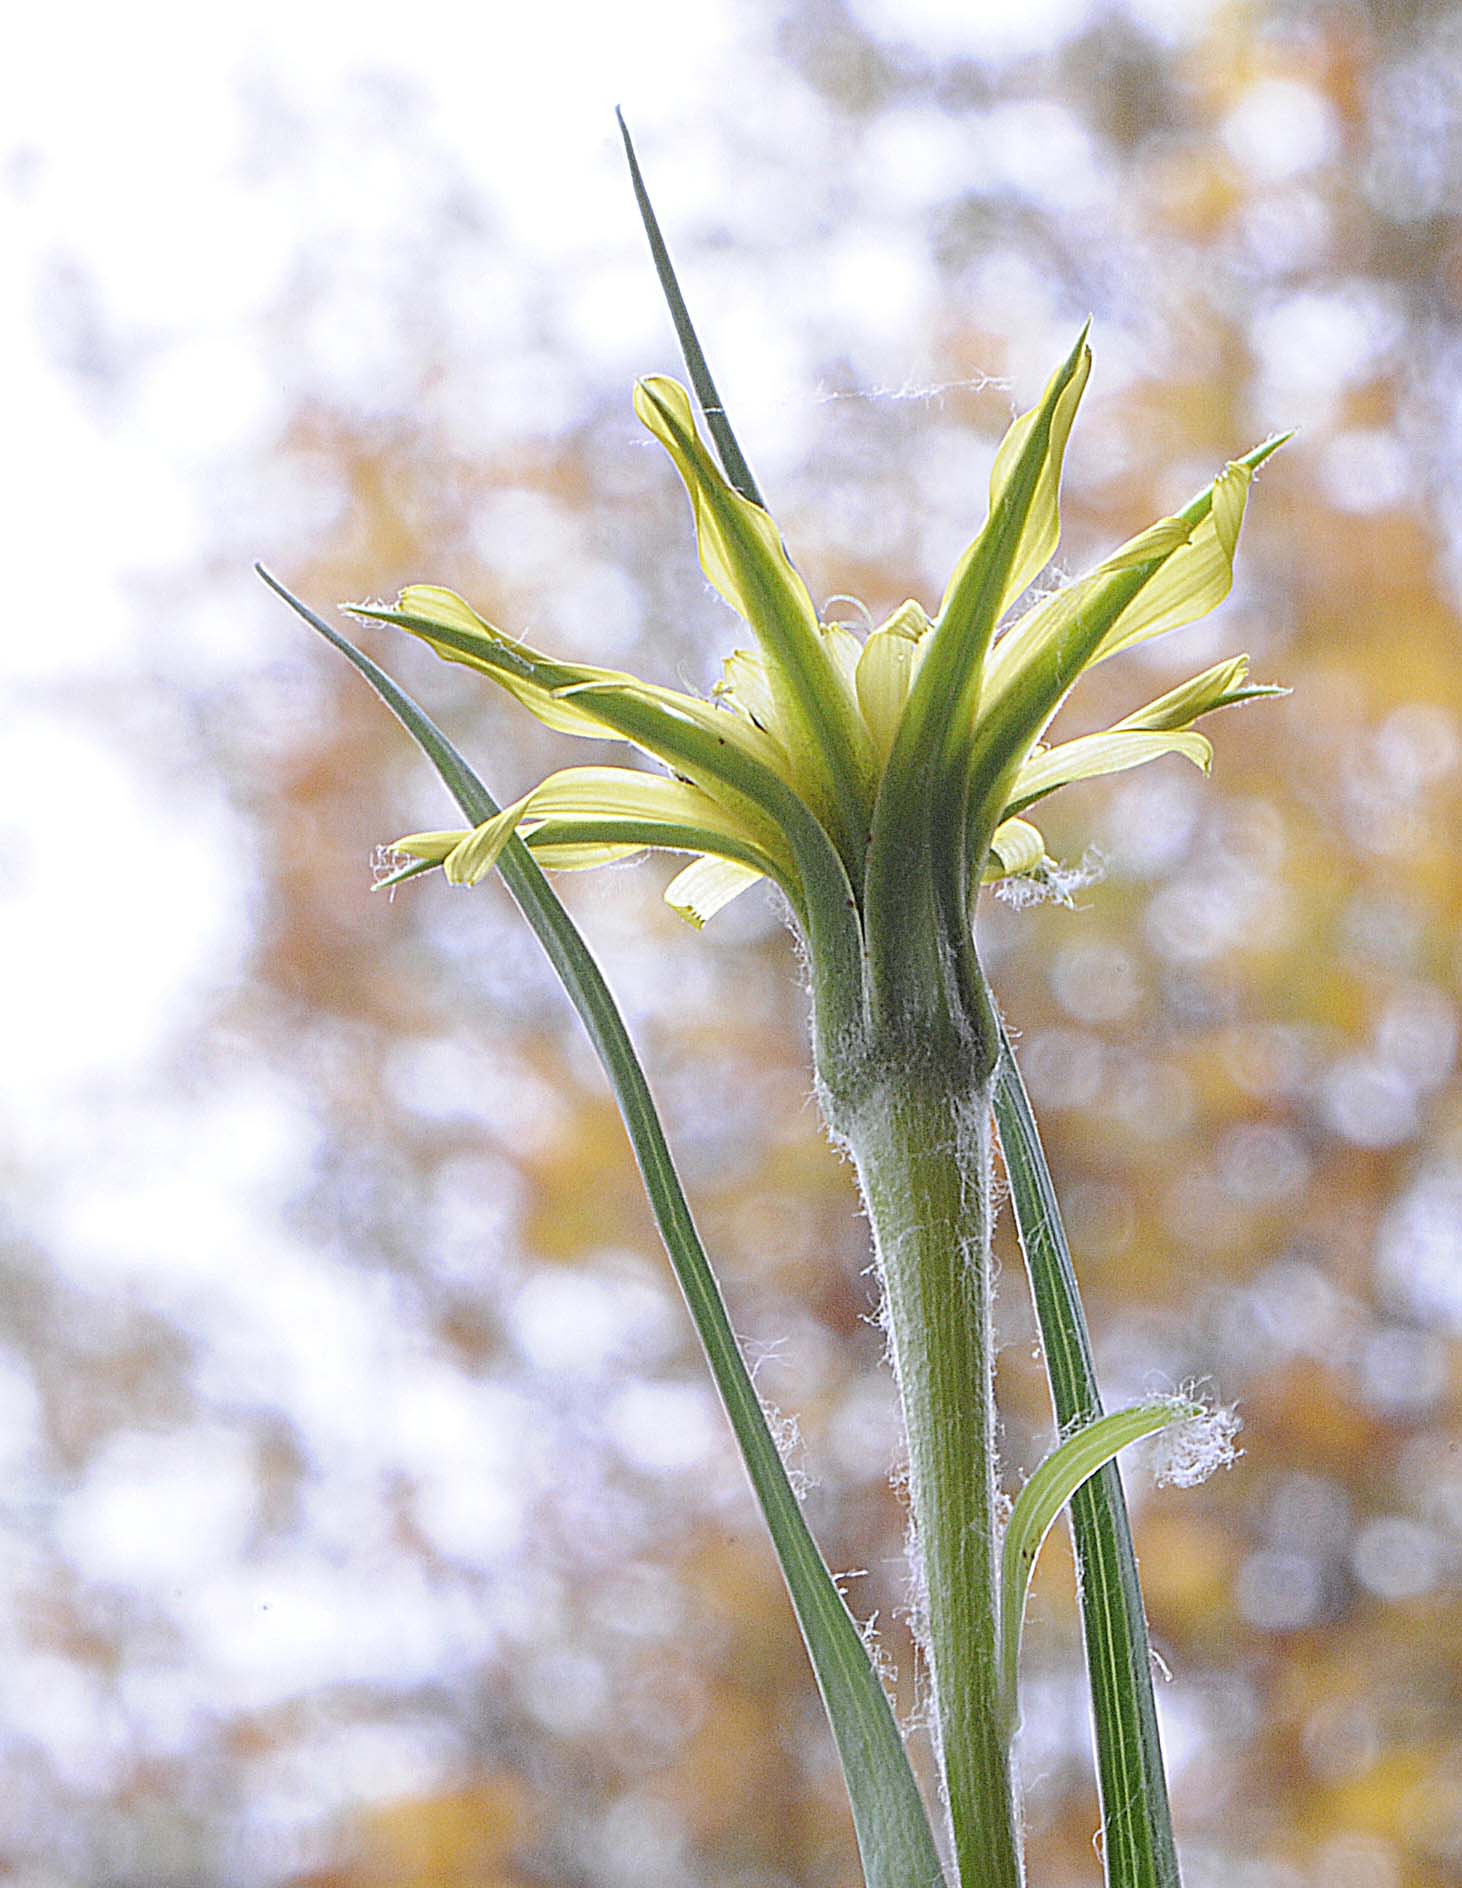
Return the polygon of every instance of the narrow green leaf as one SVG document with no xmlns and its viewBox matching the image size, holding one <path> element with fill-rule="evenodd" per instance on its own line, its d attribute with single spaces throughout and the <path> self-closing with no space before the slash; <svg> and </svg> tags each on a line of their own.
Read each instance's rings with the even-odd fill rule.
<svg viewBox="0 0 1462 1888">
<path fill-rule="evenodd" d="M 524 843 L 514 837 L 499 861 L 504 880 L 541 944 L 582 1020 L 618 1102 L 653 1210 L 768 1527 L 820 1688 L 846 1778 L 868 1888 L 942 1888 L 943 1875 L 924 1807 L 890 1706 L 858 1630 L 803 1518 L 731 1325 L 724 1299 L 685 1198 L 644 1073 L 615 1002 L 591 953 Z M 407 694 L 368 657 L 260 568 L 264 582 L 357 668 L 426 754 L 468 820 L 480 825 L 501 808 L 456 748 Z"/>
<path fill-rule="evenodd" d="M 1058 1516 L 1078 1489 L 1125 1447 L 1172 1424 L 1202 1416 L 1202 1406 L 1181 1399 L 1169 1398 L 1097 1418 L 1069 1435 L 1035 1470 L 1014 1503 L 1003 1542 L 1001 1577 L 1001 1662 L 1003 1697 L 1007 1720 L 1013 1732 L 1017 1718 L 1019 1657 L 1029 1584 L 1040 1549 Z"/>
<path fill-rule="evenodd" d="M 1103 1854 L 1108 1888 L 1181 1888 L 1156 1715 L 1146 1618 L 1124 1494 L 1116 1466 L 1110 1463 L 1075 1492 L 1071 1509 L 1103 1816 Z M 1051 1175 L 1008 1035 L 1002 1029 L 1002 1054 L 994 1095 L 1002 1151 L 1041 1334 L 1056 1423 L 1063 1432 L 1103 1415 L 1090 1338 Z"/>
<path fill-rule="evenodd" d="M 642 175 L 631 136 L 621 109 L 615 110 L 625 149 L 634 193 L 649 244 L 661 289 L 667 304 L 696 397 L 731 486 L 754 505 L 766 508 L 759 488 L 732 429 L 695 330 Z"/>
</svg>

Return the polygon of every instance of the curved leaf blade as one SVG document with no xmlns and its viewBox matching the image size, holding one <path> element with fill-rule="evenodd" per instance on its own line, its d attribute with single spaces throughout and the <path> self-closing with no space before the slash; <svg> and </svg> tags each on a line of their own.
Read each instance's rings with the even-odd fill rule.
<svg viewBox="0 0 1462 1888">
<path fill-rule="evenodd" d="M 1034 1471 L 1014 1503 L 1003 1543 L 1001 1577 L 1001 1668 L 1007 1720 L 1013 1728 L 1017 1718 L 1019 1654 L 1030 1582 L 1040 1550 L 1057 1517 L 1079 1488 L 1130 1444 L 1178 1422 L 1202 1416 L 1202 1406 L 1177 1398 L 1168 1398 L 1103 1416 L 1071 1433 Z"/>
<path fill-rule="evenodd" d="M 1117 1468 L 1110 1463 L 1078 1489 L 1070 1502 L 1103 1818 L 1103 1858 L 1108 1888 L 1181 1888 L 1154 1697 L 1147 1623 L 1125 1498 Z M 995 1110 L 1003 1156 L 1041 1335 L 1055 1417 L 1061 1431 L 1103 1415 L 1088 1329 L 1052 1178 L 1008 1034 L 1002 1029 L 1002 1051 L 995 1092 Z"/>
<path fill-rule="evenodd" d="M 868 1888 L 943 1888 L 944 1878 L 927 1816 L 892 1711 L 855 1623 L 806 1524 L 732 1328 L 726 1304 L 690 1211 L 640 1062 L 597 963 L 525 845 L 514 837 L 499 861 L 504 879 L 580 1015 L 618 1102 L 657 1222 L 766 1521 L 821 1691 L 846 1779 Z M 257 566 L 268 586 L 357 668 L 426 754 L 469 821 L 480 825 L 503 810 L 457 749 L 410 697 L 365 654 Z"/>
</svg>

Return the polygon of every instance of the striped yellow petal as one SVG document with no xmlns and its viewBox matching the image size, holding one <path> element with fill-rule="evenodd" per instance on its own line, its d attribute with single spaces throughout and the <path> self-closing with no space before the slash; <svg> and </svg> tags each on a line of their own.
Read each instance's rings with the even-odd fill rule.
<svg viewBox="0 0 1462 1888">
<path fill-rule="evenodd" d="M 1132 768 L 1170 753 L 1179 753 L 1207 772 L 1211 763 L 1212 748 L 1205 736 L 1191 731 L 1154 732 L 1122 729 L 1080 737 L 1032 755 L 1019 771 L 1007 810 L 1015 813 L 1064 785 Z"/>
<path fill-rule="evenodd" d="M 535 860 L 546 869 L 565 871 L 589 870 L 633 858 L 645 851 L 645 846 L 629 843 L 589 843 L 585 844 L 551 843 L 551 828 L 545 828 L 528 836 L 527 842 Z"/>
<path fill-rule="evenodd" d="M 760 880 L 765 875 L 737 862 L 708 856 L 693 861 L 673 878 L 664 893 L 665 902 L 698 930 L 731 901 Z"/>
<path fill-rule="evenodd" d="M 1002 878 L 1020 876 L 1035 870 L 1046 856 L 1043 836 L 1034 825 L 1020 818 L 1012 818 L 1003 822 L 996 830 L 983 874 L 983 882 L 992 883 Z"/>
<path fill-rule="evenodd" d="M 614 824 L 642 828 L 644 845 L 664 844 L 663 831 L 693 832 L 702 845 L 721 841 L 735 850 L 773 859 L 785 877 L 791 870 L 786 853 L 765 847 L 762 829 L 741 819 L 691 783 L 648 772 L 608 767 L 583 767 L 563 770 L 550 776 L 523 801 L 523 822 L 536 829 L 550 823 L 556 831 L 567 825 Z M 616 843 L 631 843 L 632 834 L 626 831 Z"/>
<path fill-rule="evenodd" d="M 737 649 L 724 659 L 722 679 L 713 686 L 712 693 L 719 702 L 746 716 L 775 742 L 785 765 L 785 746 L 782 739 L 781 711 L 761 656 L 752 651 Z"/>
<path fill-rule="evenodd" d="M 856 700 L 856 672 L 863 648 L 859 638 L 842 623 L 830 622 L 820 625 L 819 633 L 823 646 L 831 660 L 834 671 L 840 681 L 845 704 L 851 713 Z"/>
<path fill-rule="evenodd" d="M 856 665 L 855 682 L 859 706 L 881 759 L 886 759 L 892 747 L 931 628 L 930 620 L 918 603 L 909 599 L 869 636 Z"/>
<path fill-rule="evenodd" d="M 1110 626 L 1091 660 L 1098 662 L 1135 644 L 1182 626 L 1211 612 L 1227 597 L 1232 586 L 1234 558 L 1253 477 L 1251 468 L 1236 462 L 1230 463 L 1214 483 L 1211 507 L 1186 540 L 1165 555 L 1160 567 Z"/>
</svg>

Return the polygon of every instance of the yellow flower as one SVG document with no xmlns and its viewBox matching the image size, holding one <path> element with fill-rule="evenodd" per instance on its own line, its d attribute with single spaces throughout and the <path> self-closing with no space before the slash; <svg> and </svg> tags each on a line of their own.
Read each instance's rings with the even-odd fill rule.
<svg viewBox="0 0 1462 1888">
<path fill-rule="evenodd" d="M 911 919 L 897 888 L 920 870 L 965 912 L 980 882 L 1043 872 L 1050 862 L 1027 810 L 1059 787 L 1177 752 L 1207 770 L 1212 749 L 1194 721 L 1218 708 L 1279 690 L 1246 686 L 1247 657 L 1223 661 L 1103 732 L 1045 747 L 1041 738 L 1076 679 L 1097 662 L 1212 611 L 1231 588 L 1234 553 L 1254 471 L 1282 441 L 1272 440 L 1229 466 L 1181 512 L 1152 526 L 1091 571 L 1033 606 L 998 635 L 1000 621 L 1052 557 L 1059 537 L 1059 488 L 1065 447 L 1091 365 L 1084 332 L 1035 408 L 1012 425 L 993 466 L 988 522 L 957 565 L 935 619 L 909 600 L 863 640 L 841 623 L 822 621 L 767 512 L 731 488 L 698 431 L 689 396 L 673 379 L 649 378 L 635 388 L 635 412 L 668 452 L 690 493 L 704 573 L 751 629 L 756 646 L 734 650 L 710 702 L 626 674 L 552 659 L 497 628 L 449 590 L 412 585 L 393 610 L 357 609 L 414 633 L 444 657 L 486 673 L 548 726 L 566 734 L 624 739 L 668 771 L 583 766 L 560 771 L 474 830 L 406 835 L 393 849 L 461 884 L 480 882 L 516 833 L 545 867 L 581 870 L 651 848 L 694 855 L 665 892 L 670 905 L 699 926 L 760 878 L 778 884 L 805 930 L 830 899 L 868 918 L 880 899 Z"/>
</svg>

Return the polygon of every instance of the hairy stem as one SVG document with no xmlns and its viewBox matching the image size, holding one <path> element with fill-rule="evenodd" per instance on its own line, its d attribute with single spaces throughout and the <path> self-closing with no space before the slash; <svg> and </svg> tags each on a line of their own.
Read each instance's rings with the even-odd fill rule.
<svg viewBox="0 0 1462 1888">
<path fill-rule="evenodd" d="M 1017 1888 L 1022 1876 L 1009 1756 L 999 1710 L 998 1602 L 990 1302 L 990 1093 L 967 1079 L 941 1081 L 925 1060 L 903 1063 L 893 1054 L 874 1058 L 881 1073 L 838 1124 L 855 1159 L 874 1229 L 884 1293 L 884 1314 L 904 1408 L 927 1661 L 959 1879 L 965 1888 Z"/>
</svg>

